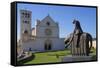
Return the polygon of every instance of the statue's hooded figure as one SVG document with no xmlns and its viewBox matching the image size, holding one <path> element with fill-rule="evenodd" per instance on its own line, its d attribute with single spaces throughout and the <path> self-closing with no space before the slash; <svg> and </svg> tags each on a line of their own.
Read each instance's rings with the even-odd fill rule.
<svg viewBox="0 0 100 68">
<path fill-rule="evenodd" d="M 73 23 L 74 24 L 75 24 L 74 34 L 78 34 L 83 33 L 83 31 L 80 25 L 80 22 L 78 20 L 74 20 Z"/>
<path fill-rule="evenodd" d="M 78 20 L 74 20 L 73 23 L 74 25 L 75 23 L 75 28 L 73 33 L 75 37 L 74 38 L 76 39 L 75 46 L 78 47 L 79 47 L 80 36 L 83 32 L 82 27 L 81 29 L 80 22 Z"/>
</svg>

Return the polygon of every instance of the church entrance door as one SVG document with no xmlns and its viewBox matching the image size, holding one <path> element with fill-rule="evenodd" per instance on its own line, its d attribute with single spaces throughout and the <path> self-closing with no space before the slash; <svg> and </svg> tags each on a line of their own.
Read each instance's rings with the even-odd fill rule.
<svg viewBox="0 0 100 68">
<path fill-rule="evenodd" d="M 46 40 L 44 45 L 44 49 L 47 50 L 51 50 L 52 48 L 51 40 Z"/>
</svg>

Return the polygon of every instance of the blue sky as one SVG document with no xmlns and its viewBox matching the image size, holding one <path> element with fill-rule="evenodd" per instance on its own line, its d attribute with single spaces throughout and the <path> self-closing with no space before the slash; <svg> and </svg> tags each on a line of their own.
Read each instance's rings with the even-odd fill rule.
<svg viewBox="0 0 100 68">
<path fill-rule="evenodd" d="M 18 14 L 17 18 L 18 16 L 17 21 L 18 21 L 17 28 L 17 34 L 19 39 L 20 35 L 20 16 L 19 11 L 25 9 L 23 10 L 28 10 L 32 11 L 32 27 L 36 26 L 35 25 L 35 21 L 38 19 L 41 20 L 47 16 L 49 14 L 54 21 L 59 23 L 60 37 L 62 37 L 62 38 L 67 36 L 68 35 L 73 32 L 74 28 L 74 25 L 72 23 L 73 19 L 75 19 L 79 20 L 82 28 L 84 32 L 88 32 L 89 33 L 94 37 L 96 37 L 96 8 L 81 7 L 77 7 L 73 6 L 74 7 L 70 6 L 60 6 L 44 5 L 28 4 L 23 4 L 19 3 L 17 6 L 17 10 L 18 8 L 17 13 Z"/>
</svg>

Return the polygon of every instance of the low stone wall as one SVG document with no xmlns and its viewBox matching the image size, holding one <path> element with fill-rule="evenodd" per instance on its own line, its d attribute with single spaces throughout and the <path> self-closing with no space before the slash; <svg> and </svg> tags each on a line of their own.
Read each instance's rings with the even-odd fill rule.
<svg viewBox="0 0 100 68">
<path fill-rule="evenodd" d="M 91 42 L 93 43 L 91 44 L 93 44 L 92 47 L 96 49 L 96 40 L 95 40 Z"/>
<path fill-rule="evenodd" d="M 35 58 L 35 55 L 31 54 L 29 55 L 28 55 L 18 60 L 17 63 L 18 65 L 22 65 L 26 62 L 30 61 Z"/>
</svg>

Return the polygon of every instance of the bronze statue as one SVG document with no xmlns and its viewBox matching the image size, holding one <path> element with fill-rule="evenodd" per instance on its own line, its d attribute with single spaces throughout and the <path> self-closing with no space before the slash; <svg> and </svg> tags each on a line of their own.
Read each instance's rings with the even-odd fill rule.
<svg viewBox="0 0 100 68">
<path fill-rule="evenodd" d="M 74 32 L 70 34 L 70 37 L 67 38 L 64 40 L 66 45 L 70 45 L 71 46 L 71 53 L 72 53 L 72 56 L 89 56 L 90 50 L 92 46 L 92 36 L 89 33 L 83 32 L 82 28 L 81 29 L 80 22 L 78 20 L 75 20 L 73 21 L 73 24 L 75 24 L 75 29 L 74 29 Z M 89 43 L 90 42 L 90 44 Z M 89 46 L 90 45 L 90 46 Z"/>
</svg>

